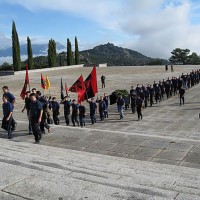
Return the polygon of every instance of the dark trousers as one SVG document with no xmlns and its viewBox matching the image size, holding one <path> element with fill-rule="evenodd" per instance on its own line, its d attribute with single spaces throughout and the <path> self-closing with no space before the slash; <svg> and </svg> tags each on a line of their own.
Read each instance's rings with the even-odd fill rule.
<svg viewBox="0 0 200 200">
<path fill-rule="evenodd" d="M 90 112 L 90 116 L 92 124 L 96 123 L 96 121 L 95 112 Z"/>
<path fill-rule="evenodd" d="M 177 93 L 177 87 L 174 87 L 174 97 Z"/>
<path fill-rule="evenodd" d="M 153 104 L 153 95 L 150 95 L 150 106 L 154 105 Z"/>
<path fill-rule="evenodd" d="M 138 120 L 140 120 L 141 117 L 141 120 L 143 116 L 142 115 L 142 107 L 141 106 L 137 106 L 137 107 Z"/>
<path fill-rule="evenodd" d="M 104 118 L 108 118 L 108 106 L 105 111 L 104 109 Z"/>
<path fill-rule="evenodd" d="M 58 117 L 58 111 L 56 110 L 57 111 L 53 111 L 53 118 L 55 125 L 59 125 L 59 121 L 60 121 Z"/>
<path fill-rule="evenodd" d="M 8 139 L 11 139 L 12 137 L 12 126 L 13 120 L 12 115 L 7 122 L 8 124 L 8 130 L 7 128 L 8 134 Z"/>
<path fill-rule="evenodd" d="M 132 113 L 135 113 L 136 112 L 136 108 L 135 103 L 132 103 L 131 105 Z"/>
<path fill-rule="evenodd" d="M 145 98 L 144 101 L 145 105 L 145 109 L 147 107 L 148 103 L 148 98 Z"/>
<path fill-rule="evenodd" d="M 102 88 L 105 88 L 105 82 L 102 82 Z"/>
<path fill-rule="evenodd" d="M 85 115 L 80 114 L 79 117 L 80 125 L 81 127 L 85 126 Z"/>
<path fill-rule="evenodd" d="M 72 114 L 71 118 L 73 125 L 74 127 L 75 125 L 75 121 L 79 127 L 79 122 L 77 118 L 79 116 L 76 114 Z"/>
<path fill-rule="evenodd" d="M 41 132 L 45 134 L 45 128 L 48 129 L 50 129 L 50 127 L 48 123 L 47 124 L 47 119 L 42 117 L 42 120 L 39 126 L 40 126 L 40 128 Z"/>
<path fill-rule="evenodd" d="M 180 104 L 181 106 L 181 101 L 184 106 L 184 96 L 183 96 L 181 97 L 180 98 Z"/>
<path fill-rule="evenodd" d="M 156 104 L 159 99 L 160 94 L 158 93 L 155 94 L 155 98 Z"/>
<path fill-rule="evenodd" d="M 169 90 L 166 90 L 166 92 L 167 100 L 169 98 L 169 94 L 170 94 Z"/>
<path fill-rule="evenodd" d="M 70 123 L 70 112 L 68 111 L 64 111 L 64 115 L 66 124 L 68 126 Z"/>
<path fill-rule="evenodd" d="M 103 121 L 105 116 L 104 115 L 104 110 L 99 110 L 99 113 L 101 121 Z"/>
<path fill-rule="evenodd" d="M 35 141 L 38 142 L 41 138 L 41 133 L 42 135 L 38 121 L 38 117 L 36 120 L 36 118 L 32 118 L 34 119 L 31 119 L 31 123 L 33 134 L 35 138 Z"/>
</svg>

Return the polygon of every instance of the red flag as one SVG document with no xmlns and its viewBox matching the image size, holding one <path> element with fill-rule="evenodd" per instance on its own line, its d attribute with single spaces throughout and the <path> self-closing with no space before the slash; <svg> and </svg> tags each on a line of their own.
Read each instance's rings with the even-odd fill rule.
<svg viewBox="0 0 200 200">
<path fill-rule="evenodd" d="M 84 84 L 84 83 L 82 75 L 77 79 L 77 80 L 69 89 L 69 91 L 77 93 L 80 91 L 82 91 L 84 89 L 85 91 Z"/>
<path fill-rule="evenodd" d="M 97 92 L 98 94 L 97 79 L 96 70 L 96 66 L 94 66 L 91 72 L 87 78 L 86 79 L 84 83 L 85 85 L 86 95 L 85 99 L 86 97 L 86 99 L 94 97 Z"/>
<path fill-rule="evenodd" d="M 27 87 L 27 85 L 28 84 L 24 83 L 24 86 L 20 94 L 21 98 L 24 100 Z"/>
<path fill-rule="evenodd" d="M 28 85 L 30 82 L 29 81 L 28 68 L 28 64 L 26 64 L 26 70 L 25 83 L 26 84 Z"/>
<path fill-rule="evenodd" d="M 65 84 L 65 89 L 67 95 L 69 91 L 69 89 L 66 83 Z"/>
<path fill-rule="evenodd" d="M 44 90 L 46 87 L 45 78 L 43 76 L 41 72 L 41 86 Z"/>
</svg>

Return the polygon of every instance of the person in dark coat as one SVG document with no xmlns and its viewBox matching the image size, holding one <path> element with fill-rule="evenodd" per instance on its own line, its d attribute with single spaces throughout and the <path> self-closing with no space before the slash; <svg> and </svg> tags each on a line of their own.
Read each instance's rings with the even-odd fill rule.
<svg viewBox="0 0 200 200">
<path fill-rule="evenodd" d="M 85 126 L 85 121 L 86 109 L 82 102 L 80 102 L 79 105 L 79 117 L 80 125 L 81 127 Z"/>
<path fill-rule="evenodd" d="M 138 96 L 136 100 L 137 112 L 138 116 L 138 120 L 139 122 L 141 118 L 142 121 L 143 117 L 142 112 L 143 104 L 143 100 Z"/>
<path fill-rule="evenodd" d="M 48 118 L 46 110 L 48 106 L 48 102 L 44 96 L 42 96 L 40 91 L 37 91 L 36 93 L 36 97 L 39 102 L 41 103 L 43 110 L 42 120 L 40 124 L 40 128 L 42 133 L 45 134 L 46 132 L 45 133 L 45 128 L 47 129 L 50 134 L 51 130 L 49 124 L 47 122 L 47 118 Z"/>
<path fill-rule="evenodd" d="M 70 117 L 71 105 L 71 101 L 69 96 L 65 96 L 64 98 L 60 103 L 64 105 L 64 114 L 66 125 L 69 126 L 70 122 Z"/>
<path fill-rule="evenodd" d="M 95 98 L 91 98 L 91 100 L 88 100 L 89 104 L 90 112 L 91 123 L 93 124 L 96 123 L 96 118 L 95 114 L 96 114 L 97 105 L 94 99 Z"/>
<path fill-rule="evenodd" d="M 8 98 L 5 94 L 3 97 L 3 103 L 2 107 L 3 111 L 2 128 L 6 130 L 7 130 L 8 134 L 8 139 L 12 139 L 12 123 L 13 117 L 12 119 L 13 109 L 14 108 L 13 104 L 8 101 Z"/>
<path fill-rule="evenodd" d="M 102 88 L 105 88 L 105 79 L 106 79 L 104 75 L 102 75 L 101 78 Z"/>
<path fill-rule="evenodd" d="M 144 98 L 145 108 L 148 106 L 149 94 L 150 96 L 149 92 L 145 86 L 144 91 Z"/>
<path fill-rule="evenodd" d="M 79 113 L 79 105 L 78 105 L 76 100 L 74 99 L 73 98 L 71 106 L 72 108 L 72 112 L 71 119 L 74 127 L 75 127 L 75 123 L 77 123 L 78 127 L 79 125 L 78 117 Z"/>
<path fill-rule="evenodd" d="M 159 100 L 160 101 L 159 97 L 160 99 L 161 90 L 159 86 L 158 85 L 157 83 L 154 89 L 155 93 L 155 98 L 156 104 Z"/>
<path fill-rule="evenodd" d="M 125 101 L 122 97 L 121 95 L 120 95 L 117 100 L 117 103 L 118 111 L 120 115 L 120 119 L 123 119 L 124 117 L 124 111 Z"/>
<path fill-rule="evenodd" d="M 30 97 L 30 91 L 27 91 L 25 94 L 25 104 L 23 109 L 22 110 L 22 114 L 26 108 L 28 120 L 29 121 L 29 125 L 28 129 L 29 131 L 29 135 L 33 134 L 32 133 L 32 131 L 31 122 L 29 117 L 30 107 L 30 103 L 31 101 L 29 95 Z"/>
<path fill-rule="evenodd" d="M 104 113 L 106 110 L 106 106 L 105 101 L 104 101 L 102 96 L 100 96 L 100 100 L 98 102 L 98 106 L 99 110 L 100 120 L 103 121 L 104 119 Z"/>
<path fill-rule="evenodd" d="M 14 109 L 14 105 L 16 101 L 16 100 L 15 96 L 11 93 L 10 94 L 8 86 L 3 86 L 2 88 L 3 92 L 3 96 L 6 95 L 7 96 L 7 100 L 13 105 L 13 111 Z M 12 130 L 15 130 L 17 125 L 16 121 L 14 119 L 12 115 Z"/>
<path fill-rule="evenodd" d="M 180 105 L 180 107 L 182 103 L 184 106 L 184 101 L 185 89 L 183 87 L 179 90 L 179 93 Z"/>
<path fill-rule="evenodd" d="M 131 100 L 131 105 L 132 113 L 135 113 L 136 111 L 136 93 L 134 92 L 130 94 L 132 95 L 130 96 Z"/>
<path fill-rule="evenodd" d="M 155 94 L 154 88 L 153 88 L 151 84 L 149 90 L 150 101 L 150 105 L 152 108 L 152 106 L 154 102 L 153 103 L 153 98 Z"/>
<path fill-rule="evenodd" d="M 104 92 L 104 96 L 103 99 L 106 105 L 106 108 L 104 112 L 104 117 L 107 118 L 108 118 L 109 114 L 108 113 L 108 109 L 109 101 L 109 97 L 106 92 L 105 94 Z"/>
<path fill-rule="evenodd" d="M 58 115 L 59 117 L 60 112 L 59 114 L 60 104 L 56 101 L 56 97 L 53 97 L 52 100 L 51 104 L 52 104 L 53 118 L 55 125 L 59 125 L 60 121 Z"/>
<path fill-rule="evenodd" d="M 35 138 L 35 142 L 36 144 L 39 143 L 42 135 L 42 133 L 40 129 L 40 126 L 39 126 L 42 120 L 43 108 L 43 107 L 40 101 L 36 99 L 36 95 L 35 93 L 31 93 L 30 96 L 31 101 L 30 106 L 30 114 L 29 112 L 31 123 L 33 134 Z"/>
</svg>

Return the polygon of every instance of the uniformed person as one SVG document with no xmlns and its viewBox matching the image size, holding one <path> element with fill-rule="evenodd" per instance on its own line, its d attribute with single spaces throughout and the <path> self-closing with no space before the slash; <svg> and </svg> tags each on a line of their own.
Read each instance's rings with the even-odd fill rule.
<svg viewBox="0 0 200 200">
<path fill-rule="evenodd" d="M 179 91 L 180 107 L 183 103 L 184 106 L 184 101 L 185 89 L 182 87 Z"/>
<path fill-rule="evenodd" d="M 42 120 L 43 108 L 43 107 L 40 101 L 36 99 L 36 95 L 35 93 L 31 93 L 30 96 L 31 101 L 30 106 L 30 114 L 29 112 L 31 122 L 32 130 L 35 138 L 35 142 L 36 144 L 39 143 L 42 135 L 41 135 L 42 133 L 39 126 Z"/>
<path fill-rule="evenodd" d="M 77 123 L 78 127 L 79 125 L 78 117 L 79 111 L 79 105 L 78 105 L 76 100 L 74 99 L 73 98 L 71 106 L 72 110 L 72 112 L 71 119 L 74 127 L 75 127 L 75 123 Z"/>
<path fill-rule="evenodd" d="M 117 104 L 118 110 L 120 117 L 120 119 L 123 119 L 124 117 L 124 111 L 125 101 L 122 96 L 123 95 L 120 95 L 117 100 Z"/>
<path fill-rule="evenodd" d="M 8 86 L 3 86 L 2 88 L 3 92 L 3 96 L 6 95 L 7 96 L 7 100 L 13 105 L 13 111 L 14 109 L 14 105 L 16 101 L 16 100 L 13 94 L 9 92 L 9 90 Z M 16 128 L 17 123 L 15 121 L 12 115 L 12 130 L 15 130 Z"/>
<path fill-rule="evenodd" d="M 83 102 L 80 102 L 79 105 L 79 117 L 80 125 L 81 127 L 85 126 L 85 121 L 86 109 L 84 105 L 83 106 Z"/>
<path fill-rule="evenodd" d="M 70 115 L 71 105 L 71 101 L 69 97 L 70 96 L 65 96 L 63 100 L 62 99 L 61 104 L 65 105 L 64 106 L 64 114 L 66 125 L 69 126 L 70 122 Z"/>
<path fill-rule="evenodd" d="M 3 95 L 3 103 L 2 107 L 3 111 L 2 128 L 6 130 L 7 130 L 8 134 L 8 139 L 12 139 L 12 125 L 13 123 L 12 124 L 13 117 L 12 119 L 13 109 L 14 108 L 13 104 L 8 101 L 8 99 L 7 95 Z"/>
<path fill-rule="evenodd" d="M 95 112 L 96 114 L 97 105 L 94 99 L 95 98 L 91 98 L 91 100 L 88 100 L 90 109 L 90 114 L 91 122 L 92 124 L 96 123 L 96 119 Z"/>
<path fill-rule="evenodd" d="M 22 114 L 26 108 L 27 113 L 27 117 L 29 122 L 29 128 L 28 126 L 29 134 L 30 136 L 32 134 L 32 130 L 31 123 L 29 115 L 30 109 L 30 103 L 31 101 L 29 95 L 30 97 L 30 91 L 27 91 L 25 94 L 25 104 L 23 109 L 22 110 Z"/>
<path fill-rule="evenodd" d="M 106 92 L 105 94 L 104 92 L 104 96 L 103 99 L 106 105 L 106 108 L 104 112 L 104 117 L 107 118 L 108 118 L 109 114 L 108 116 L 108 109 L 109 101 L 109 97 Z"/>
<path fill-rule="evenodd" d="M 106 110 L 106 105 L 104 101 L 102 96 L 100 96 L 100 100 L 98 102 L 98 106 L 99 110 L 100 120 L 103 121 L 105 117 L 104 113 Z"/>
<path fill-rule="evenodd" d="M 59 112 L 60 106 L 58 102 L 56 101 L 56 97 L 53 97 L 52 100 L 51 104 L 52 104 L 53 118 L 55 125 L 59 125 L 60 123 L 59 117 L 58 117 L 60 113 Z"/>
<path fill-rule="evenodd" d="M 142 120 L 143 119 L 142 110 L 143 104 L 143 100 L 138 96 L 136 100 L 137 112 L 138 117 L 138 121 L 140 121 L 140 118 Z"/>
</svg>

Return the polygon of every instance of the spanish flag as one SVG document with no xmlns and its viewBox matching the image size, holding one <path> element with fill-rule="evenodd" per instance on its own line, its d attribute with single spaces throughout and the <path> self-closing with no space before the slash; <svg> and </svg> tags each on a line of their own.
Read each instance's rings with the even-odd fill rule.
<svg viewBox="0 0 200 200">
<path fill-rule="evenodd" d="M 50 87 L 50 82 L 48 76 L 46 74 L 46 89 L 47 91 Z"/>
</svg>

